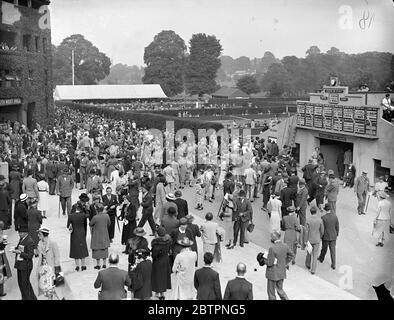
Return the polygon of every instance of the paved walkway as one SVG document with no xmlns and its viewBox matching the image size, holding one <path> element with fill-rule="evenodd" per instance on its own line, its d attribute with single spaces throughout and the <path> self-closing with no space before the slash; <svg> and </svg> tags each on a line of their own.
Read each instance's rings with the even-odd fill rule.
<svg viewBox="0 0 394 320">
<path fill-rule="evenodd" d="M 48 219 L 44 222 L 51 230 L 51 237 L 56 240 L 60 248 L 61 264 L 68 284 L 67 289 L 63 292 L 66 299 L 83 300 L 97 300 L 97 290 L 92 287 L 97 275 L 97 270 L 93 269 L 95 263 L 91 258 L 87 259 L 87 270 L 82 272 L 76 272 L 74 261 L 69 258 L 69 241 L 70 236 L 66 227 L 66 216 L 58 217 L 58 201 L 56 196 L 50 196 Z M 232 250 L 222 249 L 223 263 L 213 265 L 220 275 L 222 290 L 224 292 L 227 281 L 235 277 L 235 268 L 237 263 L 242 261 L 247 264 L 247 271 L 246 278 L 253 283 L 254 299 L 267 300 L 265 272 L 265 267 L 259 267 L 256 259 L 257 253 L 265 250 L 260 246 L 261 238 L 268 236 L 262 230 L 266 221 L 262 223 L 264 215 L 256 212 L 256 228 L 250 238 L 254 243 L 247 244 L 244 248 L 236 247 Z M 330 299 L 337 300 L 348 300 L 359 299 L 355 295 L 320 277 L 319 273 L 325 272 L 329 264 L 318 266 L 317 275 L 312 275 L 303 267 L 304 252 L 299 252 L 297 261 L 297 265 L 291 266 L 284 287 L 290 299 L 309 300 L 313 299 L 320 300 Z M 5 288 L 7 295 L 3 300 L 17 300 L 21 298 L 16 279 L 16 270 L 13 268 L 13 277 L 6 282 Z M 120 253 L 120 267 L 127 270 L 127 255 L 121 254 L 123 247 L 120 243 L 120 234 L 116 228 L 115 239 L 109 250 Z M 189 200 L 191 210 L 196 217 L 195 223 L 199 224 L 203 221 L 200 216 L 201 212 L 196 213 L 192 208 L 193 193 L 192 189 L 185 189 L 185 198 Z M 9 235 L 10 246 L 16 245 L 18 241 L 18 234 L 11 229 L 5 232 Z M 31 278 L 33 287 L 37 293 L 36 265 L 37 260 L 36 258 Z M 210 207 L 207 204 L 205 212 L 210 209 L 216 214 L 220 204 L 218 199 Z M 80 190 L 73 192 L 73 203 L 77 200 Z M 14 263 L 13 254 L 7 252 L 12 267 Z M 199 268 L 202 263 L 202 250 L 199 250 Z M 166 293 L 168 299 L 172 298 L 172 291 Z M 88 230 L 87 242 L 90 246 L 90 234 Z M 202 241 L 198 238 L 198 246 L 202 249 Z M 148 223 L 144 228 L 150 233 Z M 254 206 L 257 211 L 258 206 L 255 202 Z M 40 299 L 45 299 L 41 295 Z"/>
</svg>

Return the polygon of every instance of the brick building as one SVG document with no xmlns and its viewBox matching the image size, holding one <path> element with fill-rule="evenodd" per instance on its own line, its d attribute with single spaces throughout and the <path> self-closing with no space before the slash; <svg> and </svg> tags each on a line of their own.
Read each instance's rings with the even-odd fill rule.
<svg viewBox="0 0 394 320">
<path fill-rule="evenodd" d="M 48 116 L 52 113 L 53 105 L 52 64 L 50 22 L 48 8 L 50 1 L 46 0 L 0 0 L 0 123 L 5 120 L 18 121 L 26 125 L 30 128 L 37 122 L 42 125 L 46 123 Z"/>
</svg>

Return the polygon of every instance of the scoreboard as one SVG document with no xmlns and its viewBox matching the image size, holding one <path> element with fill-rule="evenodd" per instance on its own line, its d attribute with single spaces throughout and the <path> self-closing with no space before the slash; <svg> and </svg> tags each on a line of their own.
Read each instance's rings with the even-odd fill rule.
<svg viewBox="0 0 394 320">
<path fill-rule="evenodd" d="M 337 104 L 333 105 L 314 103 L 306 101 L 297 101 L 297 127 L 318 130 L 368 138 L 377 138 L 377 127 L 379 111 L 379 107 L 365 106 L 346 106 Z"/>
</svg>

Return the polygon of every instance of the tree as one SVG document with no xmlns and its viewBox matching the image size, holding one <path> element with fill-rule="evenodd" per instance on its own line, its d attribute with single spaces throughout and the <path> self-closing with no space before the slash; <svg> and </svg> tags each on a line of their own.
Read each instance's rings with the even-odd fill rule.
<svg viewBox="0 0 394 320">
<path fill-rule="evenodd" d="M 260 89 L 257 84 L 257 81 L 255 77 L 250 75 L 245 75 L 239 79 L 236 86 L 241 90 L 248 94 L 256 93 L 260 91 Z"/>
<path fill-rule="evenodd" d="M 145 48 L 144 55 L 144 61 L 147 67 L 145 69 L 145 74 L 142 79 L 144 84 L 160 84 L 164 92 L 169 96 L 173 96 L 184 91 L 184 72 L 186 57 L 186 46 L 184 40 L 172 30 L 163 30 L 155 36 L 153 41 Z"/>
<path fill-rule="evenodd" d="M 74 59 L 75 83 L 87 85 L 96 84 L 103 79 L 109 74 L 111 63 L 110 59 L 89 41 L 85 39 L 83 35 L 75 34 L 65 38 L 59 46 L 54 48 L 53 53 L 53 64 L 54 84 L 72 84 L 72 52 L 74 49 Z"/>
<path fill-rule="evenodd" d="M 245 56 L 242 56 L 236 59 L 235 60 L 236 71 L 240 70 L 241 71 L 248 71 L 246 70 L 250 69 L 250 65 L 251 63 L 249 58 Z"/>
<path fill-rule="evenodd" d="M 143 75 L 143 69 L 137 66 L 133 65 L 134 66 L 129 66 L 125 64 L 117 64 L 111 67 L 110 73 L 106 78 L 101 81 L 102 84 L 141 84 Z"/>
<path fill-rule="evenodd" d="M 316 45 L 312 46 L 306 51 L 306 56 L 314 56 L 320 54 L 321 51 L 320 50 Z"/>
<path fill-rule="evenodd" d="M 187 64 L 185 76 L 185 83 L 186 89 L 189 94 L 196 94 L 201 95 L 205 93 L 213 93 L 218 87 L 215 80 L 217 72 L 221 64 L 219 58 L 222 51 L 222 47 L 218 39 L 214 35 L 208 36 L 202 33 L 192 35 L 190 42 L 190 53 Z"/>
<path fill-rule="evenodd" d="M 335 47 L 331 47 L 326 53 L 329 55 L 336 55 L 340 54 L 340 50 L 339 49 Z"/>
<path fill-rule="evenodd" d="M 274 54 L 269 51 L 266 51 L 258 66 L 256 71 L 259 73 L 263 73 L 267 72 L 268 68 L 274 63 L 278 63 L 279 61 L 279 60 L 275 58 Z"/>
<path fill-rule="evenodd" d="M 264 75 L 260 83 L 260 87 L 265 91 L 270 91 L 274 90 L 276 94 L 281 88 L 281 94 L 285 92 L 289 91 L 289 74 L 282 64 L 274 63 L 268 69 L 268 70 Z"/>
</svg>

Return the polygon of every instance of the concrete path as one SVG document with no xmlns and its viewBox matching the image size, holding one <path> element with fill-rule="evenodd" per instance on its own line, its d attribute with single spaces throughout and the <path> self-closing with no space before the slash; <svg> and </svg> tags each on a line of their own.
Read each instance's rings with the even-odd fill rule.
<svg viewBox="0 0 394 320">
<path fill-rule="evenodd" d="M 224 292 L 227 281 L 235 277 L 235 268 L 237 263 L 242 261 L 247 264 L 247 270 L 246 278 L 253 283 L 254 299 L 267 300 L 265 272 L 265 267 L 259 267 L 256 258 L 258 253 L 268 248 L 269 242 L 267 243 L 268 236 L 266 215 L 257 209 L 261 204 L 254 203 L 256 229 L 251 235 L 251 243 L 242 248 L 236 246 L 232 251 L 222 247 L 223 262 L 215 264 L 214 268 L 219 272 L 222 290 Z M 66 227 L 67 220 L 65 216 L 58 217 L 58 197 L 50 196 L 48 219 L 44 222 L 51 230 L 50 237 L 56 240 L 60 249 L 61 263 L 68 286 L 62 293 L 67 299 L 84 300 L 97 300 L 97 290 L 92 287 L 98 271 L 92 268 L 96 264 L 91 258 L 87 259 L 87 270 L 83 272 L 76 272 L 74 261 L 69 258 L 69 241 L 70 236 Z M 335 274 L 339 280 L 340 274 L 329 269 L 329 261 L 318 265 L 317 274 L 312 276 L 303 266 L 305 251 L 299 251 L 297 265 L 291 266 L 284 287 L 290 299 L 309 300 L 353 300 L 359 298 L 353 294 L 339 287 L 338 282 L 333 281 L 326 273 Z M 193 210 L 193 190 L 189 188 L 184 190 L 185 198 L 189 201 L 190 211 L 196 216 L 195 223 L 199 224 L 203 221 L 201 217 L 210 209 L 215 215 L 221 202 L 217 199 L 213 204 L 207 203 L 203 212 L 197 212 Z M 13 277 L 6 282 L 5 289 L 7 295 L 3 300 L 17 300 L 21 298 L 16 279 L 16 271 L 13 267 Z M 127 270 L 127 256 L 121 253 L 124 249 L 120 242 L 120 234 L 116 228 L 115 239 L 109 250 L 120 253 L 120 267 Z M 16 245 L 18 241 L 18 235 L 13 229 L 5 232 L 9 237 L 10 246 Z M 356 253 L 349 257 L 349 263 L 358 265 L 364 263 L 365 256 L 355 259 Z M 38 259 L 35 259 L 31 280 L 34 288 L 37 293 L 36 263 Z M 339 259 L 338 266 L 340 270 L 342 255 L 341 245 L 350 245 L 343 241 L 339 241 Z M 353 245 L 366 245 L 371 251 L 373 243 L 368 247 L 368 243 L 366 239 L 365 242 L 353 241 Z M 7 254 L 12 268 L 14 263 L 14 255 L 8 252 Z M 75 190 L 72 197 L 73 203 L 77 200 L 80 191 Z M 199 250 L 199 268 L 202 264 L 202 250 Z M 361 232 L 344 229 L 343 233 Z M 166 293 L 167 299 L 171 299 L 172 291 Z M 90 234 L 88 230 L 87 242 L 90 247 Z M 198 246 L 202 249 L 202 241 L 198 238 Z M 144 228 L 150 233 L 148 223 Z M 386 247 L 378 249 L 387 251 Z M 360 222 L 356 227 L 364 224 Z M 38 299 L 45 299 L 43 296 Z"/>
</svg>

